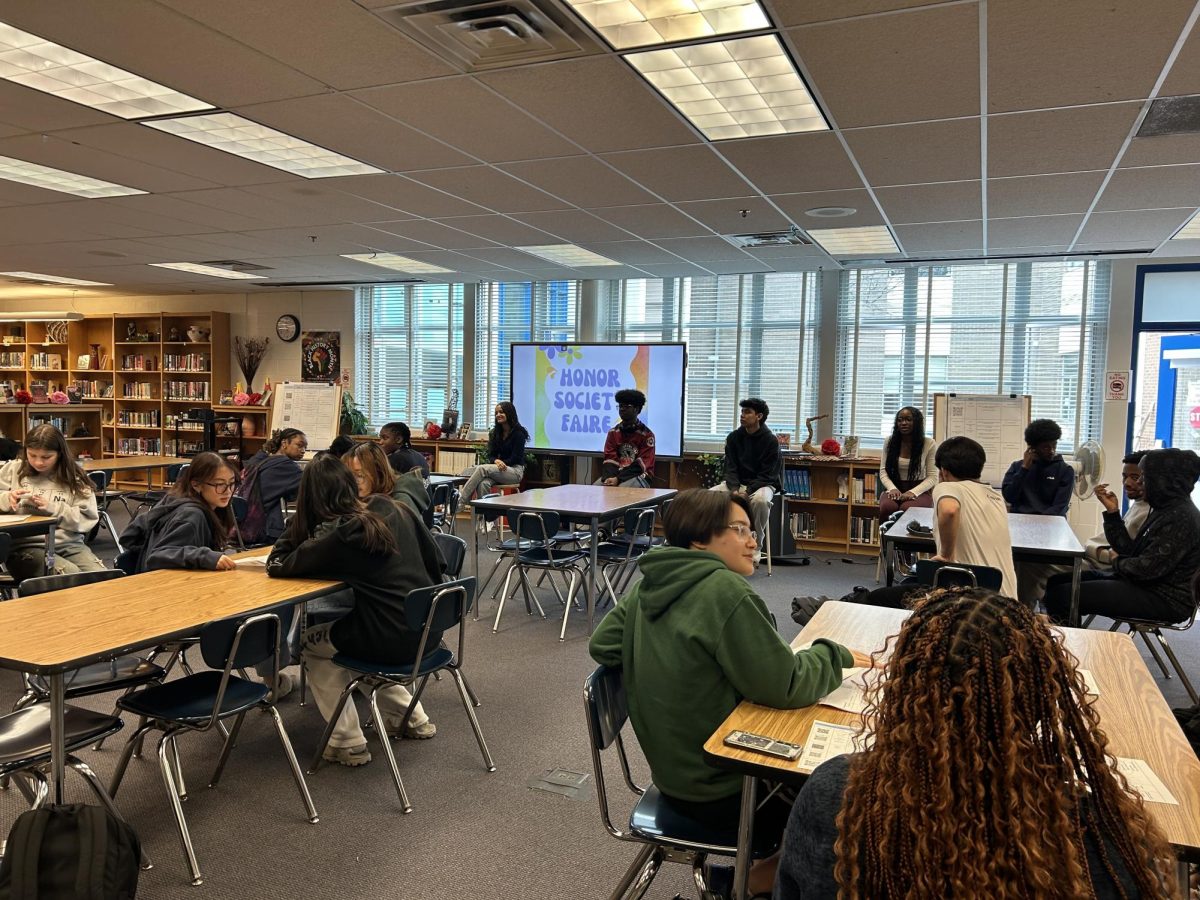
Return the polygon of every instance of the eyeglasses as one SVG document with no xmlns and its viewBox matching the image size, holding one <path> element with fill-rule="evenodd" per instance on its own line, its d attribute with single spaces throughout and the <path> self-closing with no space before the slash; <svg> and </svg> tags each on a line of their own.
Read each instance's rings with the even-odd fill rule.
<svg viewBox="0 0 1200 900">
<path fill-rule="evenodd" d="M 205 482 L 205 484 L 214 490 L 217 494 L 226 494 L 231 492 L 236 486 L 236 481 L 224 481 L 222 482 Z"/>
<path fill-rule="evenodd" d="M 751 529 L 748 525 L 739 522 L 726 525 L 724 527 L 734 532 L 740 539 L 745 540 L 752 537 L 756 542 L 759 536 L 757 531 Z"/>
</svg>

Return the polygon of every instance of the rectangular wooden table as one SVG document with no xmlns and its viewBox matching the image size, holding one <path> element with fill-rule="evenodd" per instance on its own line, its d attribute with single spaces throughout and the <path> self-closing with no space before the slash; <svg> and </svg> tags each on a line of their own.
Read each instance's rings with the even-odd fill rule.
<svg viewBox="0 0 1200 900">
<path fill-rule="evenodd" d="M 53 574 L 55 555 L 55 531 L 59 520 L 57 516 L 27 515 L 23 520 L 0 524 L 0 532 L 6 533 L 15 539 L 23 537 L 34 536 L 41 534 L 45 534 L 45 574 Z M 20 513 L 2 515 L 21 515 Z"/>
<path fill-rule="evenodd" d="M 121 472 L 144 470 L 146 475 L 147 490 L 153 490 L 152 474 L 155 469 L 165 469 L 175 465 L 189 464 L 191 460 L 187 458 L 175 456 L 148 455 L 84 460 L 80 464 L 85 472 L 101 470 Z"/>
<path fill-rule="evenodd" d="M 107 660 L 174 639 L 196 634 L 205 624 L 225 618 L 253 613 L 284 603 L 297 603 L 341 589 L 342 583 L 309 579 L 270 579 L 263 569 L 237 569 L 228 571 L 188 570 L 161 570 L 0 603 L 0 668 L 47 676 L 50 694 L 53 803 L 61 803 L 64 760 L 64 673 L 87 664 Z"/>
<path fill-rule="evenodd" d="M 474 518 L 486 510 L 504 512 L 515 510 L 554 512 L 576 521 L 586 521 L 590 524 L 589 566 L 586 588 L 588 635 L 593 630 L 596 595 L 596 575 L 600 524 L 614 519 L 635 508 L 657 506 L 677 493 L 675 489 L 635 488 L 572 484 L 531 490 L 509 495 L 472 501 L 473 519 L 475 573 L 479 573 L 479 527 Z"/>
<path fill-rule="evenodd" d="M 1065 646 L 1094 677 L 1101 693 L 1094 700 L 1111 756 L 1144 759 L 1180 804 L 1146 803 L 1147 810 L 1181 859 L 1196 859 L 1200 849 L 1200 763 L 1128 634 L 1063 628 Z M 859 715 L 818 705 L 795 710 L 777 710 L 743 701 L 705 743 L 703 753 L 709 764 L 741 773 L 744 777 L 742 814 L 739 824 L 739 851 L 735 869 L 735 897 L 745 898 L 745 882 L 752 836 L 753 813 L 758 779 L 800 785 L 807 777 L 794 762 L 726 746 L 723 739 L 733 730 L 744 730 L 804 746 L 816 720 L 846 725 L 858 725 Z M 888 636 L 896 634 L 911 612 L 835 601 L 825 603 L 793 642 L 794 649 L 821 636 L 866 653 L 881 649 Z"/>
<path fill-rule="evenodd" d="M 1014 561 L 1051 562 L 1070 565 L 1072 569 L 1071 607 L 1068 622 L 1075 628 L 1079 623 L 1079 593 L 1085 549 L 1074 533 L 1065 517 L 1007 513 Z M 901 548 L 913 549 L 917 552 L 932 552 L 935 545 L 932 534 L 913 534 L 908 531 L 909 523 L 917 523 L 927 528 L 932 527 L 934 509 L 914 507 L 907 510 L 882 537 L 886 563 L 886 584 L 893 584 L 896 551 Z"/>
</svg>

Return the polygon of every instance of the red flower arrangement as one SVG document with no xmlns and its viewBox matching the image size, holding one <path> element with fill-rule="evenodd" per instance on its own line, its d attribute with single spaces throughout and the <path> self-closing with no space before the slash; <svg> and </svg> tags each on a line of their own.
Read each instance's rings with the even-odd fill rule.
<svg viewBox="0 0 1200 900">
<path fill-rule="evenodd" d="M 821 443 L 821 453 L 832 456 L 840 456 L 841 452 L 841 445 L 836 439 L 828 438 Z"/>
<path fill-rule="evenodd" d="M 28 390 L 20 389 L 15 392 L 14 397 L 17 403 L 22 404 L 30 404 L 33 400 L 32 394 Z"/>
</svg>

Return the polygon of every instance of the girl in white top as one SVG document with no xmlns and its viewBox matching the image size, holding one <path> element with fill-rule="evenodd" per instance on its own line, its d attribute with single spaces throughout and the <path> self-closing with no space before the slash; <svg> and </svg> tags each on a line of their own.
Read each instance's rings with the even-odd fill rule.
<svg viewBox="0 0 1200 900">
<path fill-rule="evenodd" d="M 885 441 L 880 463 L 879 478 L 884 490 L 880 497 L 880 518 L 885 519 L 897 511 L 907 509 L 913 506 L 928 507 L 932 506 L 931 490 L 937 482 L 937 473 L 934 467 L 935 441 L 925 436 L 923 414 L 916 407 L 903 407 L 896 415 L 892 435 Z"/>
<path fill-rule="evenodd" d="M 98 510 L 92 484 L 73 459 L 62 433 L 52 425 L 44 424 L 31 429 L 26 439 L 22 456 L 0 465 L 0 513 L 35 514 L 59 517 L 59 524 L 55 532 L 55 575 L 98 570 L 105 568 L 85 544 L 85 536 L 98 524 Z M 7 561 L 8 570 L 19 580 L 45 574 L 45 540 L 41 535 L 15 539 Z"/>
</svg>

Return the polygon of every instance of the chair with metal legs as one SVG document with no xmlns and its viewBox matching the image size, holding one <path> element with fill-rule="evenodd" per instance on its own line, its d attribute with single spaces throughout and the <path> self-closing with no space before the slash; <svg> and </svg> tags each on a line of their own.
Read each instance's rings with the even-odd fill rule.
<svg viewBox="0 0 1200 900">
<path fill-rule="evenodd" d="M 342 692 L 319 743 L 308 772 L 314 774 L 322 762 L 323 754 L 343 709 L 357 689 L 365 691 L 403 811 L 408 814 L 412 809 L 387 732 L 403 733 L 431 675 L 447 670 L 454 680 L 488 772 L 496 770 L 473 708 L 480 705 L 462 670 L 465 647 L 465 618 L 475 598 L 476 578 L 467 578 L 413 590 L 405 598 L 404 606 L 407 624 L 410 630 L 421 635 L 413 663 L 377 663 L 360 660 L 340 652 L 333 656 L 332 663 L 355 673 Z M 388 726 L 378 704 L 377 694 L 381 689 L 395 685 L 407 687 L 416 683 L 409 705 L 400 723 L 393 728 Z M 440 641 L 436 647 L 430 647 L 430 635 L 435 632 L 443 634 L 457 626 L 459 630 L 457 654 Z"/>
<path fill-rule="evenodd" d="M 1171 679 L 1171 672 L 1159 654 L 1157 649 L 1150 639 L 1151 634 L 1155 637 L 1169 660 L 1190 698 L 1193 705 L 1200 703 L 1200 698 L 1187 675 L 1185 670 L 1163 634 L 1163 629 L 1181 632 L 1187 631 L 1195 622 L 1197 611 L 1194 605 L 1191 616 L 1184 622 L 1171 624 L 1158 621 L 1123 617 L 1115 619 L 1109 631 L 1118 631 L 1122 625 L 1126 626 L 1129 634 L 1139 634 L 1166 679 Z M 1091 615 L 1084 624 L 1084 628 L 1089 626 L 1096 615 Z"/>
<path fill-rule="evenodd" d="M 112 473 L 107 470 L 95 470 L 87 473 L 88 477 L 93 484 L 97 505 L 99 519 L 97 530 L 101 527 L 107 528 L 115 544 L 118 554 L 123 551 L 118 532 L 113 523 L 109 509 L 111 501 L 115 498 L 120 498 L 124 492 L 114 492 L 108 490 L 108 486 L 111 481 Z"/>
<path fill-rule="evenodd" d="M 510 580 L 515 572 L 525 599 L 527 612 L 532 616 L 533 605 L 545 616 L 527 574 L 531 570 L 539 570 L 545 573 L 551 573 L 550 584 L 564 609 L 559 639 L 564 641 L 567 619 L 578 588 L 584 581 L 583 563 L 589 555 L 578 549 L 569 551 L 557 547 L 551 535 L 559 533 L 561 519 L 557 511 L 511 510 L 506 514 L 509 525 L 519 543 L 529 541 L 530 546 L 518 550 L 506 578 L 497 609 L 493 632 L 497 632 L 504 606 L 507 600 Z M 558 573 L 568 578 L 567 586 L 568 590 L 565 599 L 551 574 Z"/>
<path fill-rule="evenodd" d="M 624 585 L 630 578 L 638 560 L 650 549 L 650 545 L 637 541 L 638 537 L 652 535 L 658 511 L 654 508 L 631 509 L 625 513 L 623 535 L 629 539 L 621 542 L 605 541 L 597 546 L 597 557 L 603 589 L 614 605 L 618 602 L 618 591 L 613 584 Z"/>
<path fill-rule="evenodd" d="M 203 883 L 181 802 L 187 798 L 176 740 L 182 733 L 214 730 L 222 720 L 234 717 L 234 722 L 221 748 L 209 786 L 216 787 L 248 711 L 256 708 L 270 713 L 306 811 L 306 818 L 311 824 L 320 821 L 279 712 L 268 699 L 269 686 L 233 673 L 264 661 L 273 660 L 271 684 L 277 683 L 280 658 L 280 642 L 295 611 L 289 603 L 256 615 L 211 623 L 203 628 L 199 641 L 203 658 L 210 669 L 124 696 L 119 701 L 120 708 L 142 718 L 138 727 L 128 739 L 114 772 L 110 793 L 115 797 L 139 738 L 153 729 L 163 733 L 157 745 L 160 771 L 171 803 L 193 884 Z"/>
</svg>

